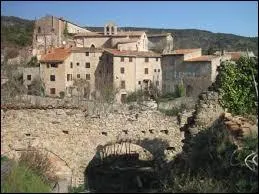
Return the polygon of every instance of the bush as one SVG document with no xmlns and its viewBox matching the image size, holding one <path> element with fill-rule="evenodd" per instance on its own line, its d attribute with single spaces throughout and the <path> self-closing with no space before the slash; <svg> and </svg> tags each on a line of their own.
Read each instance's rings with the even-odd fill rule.
<svg viewBox="0 0 259 194">
<path fill-rule="evenodd" d="M 59 93 L 61 99 L 63 99 L 65 97 L 65 93 L 66 92 L 62 91 Z"/>
<path fill-rule="evenodd" d="M 31 150 L 33 151 L 27 151 L 22 153 L 18 163 L 27 167 L 39 176 L 41 177 L 44 182 L 49 184 L 52 182 L 56 181 L 56 177 L 54 177 L 52 171 L 51 164 L 49 160 L 46 155 L 43 154 L 36 150 Z"/>
<path fill-rule="evenodd" d="M 186 105 L 184 104 L 180 104 L 182 105 L 178 108 L 179 107 L 173 107 L 173 108 L 168 110 L 162 109 L 160 109 L 160 112 L 163 112 L 165 115 L 170 116 L 178 116 L 178 114 L 182 112 L 182 111 L 186 109 Z"/>
<path fill-rule="evenodd" d="M 258 84 L 258 72 L 257 68 L 258 64 L 256 61 L 251 58 L 241 57 L 236 63 L 228 62 L 223 62 L 219 68 L 219 73 L 217 77 L 216 85 L 222 98 L 220 102 L 223 107 L 228 109 L 231 113 L 235 115 L 256 114 L 257 110 L 255 103 L 257 101 L 255 88 L 253 80 L 252 73 L 253 71 L 255 79 Z"/>
<path fill-rule="evenodd" d="M 142 102 L 144 97 L 144 92 L 140 90 L 136 90 L 138 91 L 130 93 L 127 95 L 126 101 L 127 103 L 134 102 Z"/>
<path fill-rule="evenodd" d="M 46 193 L 51 191 L 50 187 L 42 181 L 40 177 L 31 170 L 23 165 L 21 165 L 15 164 L 11 170 L 10 174 L 9 174 L 5 177 L 3 185 L 1 185 L 1 192 L 4 193 L 37 193 L 41 192 L 42 193 L 46 192 Z"/>
<path fill-rule="evenodd" d="M 69 193 L 78 193 L 83 192 L 87 189 L 85 189 L 85 185 L 83 184 L 82 184 L 77 187 L 69 187 Z"/>
<path fill-rule="evenodd" d="M 186 95 L 186 93 L 184 85 L 182 83 L 177 85 L 176 86 L 175 97 L 182 97 Z"/>
</svg>

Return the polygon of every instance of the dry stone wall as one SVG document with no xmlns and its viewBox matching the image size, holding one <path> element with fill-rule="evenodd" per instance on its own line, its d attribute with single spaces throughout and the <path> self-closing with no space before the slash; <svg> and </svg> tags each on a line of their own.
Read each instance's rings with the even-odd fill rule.
<svg viewBox="0 0 259 194">
<path fill-rule="evenodd" d="M 98 145 L 104 145 L 110 142 L 115 142 L 121 139 L 130 139 L 135 140 L 160 138 L 167 141 L 169 147 L 174 148 L 174 154 L 181 152 L 182 146 L 182 136 L 175 117 L 169 117 L 164 115 L 158 111 L 140 108 L 139 109 L 126 106 L 123 108 L 115 108 L 109 109 L 109 113 L 105 114 L 90 114 L 87 109 L 71 108 L 61 108 L 63 109 L 54 108 L 50 109 L 46 107 L 41 109 L 36 107 L 32 109 L 21 108 L 16 110 L 11 107 L 2 107 L 1 112 L 1 153 L 14 158 L 20 150 L 24 150 L 30 146 L 49 151 L 65 162 L 72 173 L 72 185 L 76 185 L 81 184 L 84 180 L 84 172 L 88 164 L 92 159 L 96 153 L 96 149 Z M 156 150 L 158 145 L 153 145 Z"/>
</svg>

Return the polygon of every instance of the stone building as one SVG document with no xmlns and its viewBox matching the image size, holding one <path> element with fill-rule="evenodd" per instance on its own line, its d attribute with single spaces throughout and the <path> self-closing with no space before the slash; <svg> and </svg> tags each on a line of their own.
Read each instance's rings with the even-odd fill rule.
<svg viewBox="0 0 259 194">
<path fill-rule="evenodd" d="M 117 30 L 117 26 L 112 23 L 110 23 L 104 26 L 104 32 L 93 32 L 79 33 L 74 36 L 74 39 L 76 43 L 76 47 L 84 47 L 109 48 L 121 50 L 143 51 L 148 51 L 148 41 L 146 33 L 143 31 L 132 31 L 122 32 Z"/>
<path fill-rule="evenodd" d="M 43 55 L 40 61 L 40 72 L 41 80 L 45 83 L 45 87 L 46 95 L 51 96 L 60 96 L 62 92 L 65 96 L 79 95 L 91 99 L 91 95 L 95 89 L 95 70 L 98 65 L 100 56 L 102 55 L 102 51 L 100 49 L 80 48 L 56 48 L 51 50 L 45 55 Z"/>
<path fill-rule="evenodd" d="M 201 92 L 209 87 L 215 80 L 217 73 L 217 68 L 220 64 L 221 60 L 221 56 L 211 55 L 201 55 L 201 48 L 196 49 L 183 49 L 175 50 L 169 54 L 163 54 L 162 57 L 161 63 L 163 75 L 163 85 L 162 87 L 163 93 L 171 93 L 175 92 L 177 85 L 183 84 L 186 91 L 186 96 L 197 96 Z"/>
<path fill-rule="evenodd" d="M 73 35 L 77 33 L 90 32 L 90 31 L 77 25 L 62 18 L 58 18 L 53 16 L 47 15 L 46 16 L 39 19 L 35 21 L 35 25 L 33 37 L 33 55 L 37 55 L 39 59 L 42 54 L 46 54 L 46 51 L 53 47 L 60 47 L 63 45 L 63 41 L 69 41 L 69 35 Z M 68 34 L 64 34 L 66 28 Z"/>
<path fill-rule="evenodd" d="M 27 68 L 23 68 L 23 83 L 27 89 L 28 90 L 28 94 L 32 94 L 31 91 L 32 90 L 31 86 L 33 82 L 33 80 L 36 80 L 40 78 L 40 68 L 38 67 L 25 67 Z"/>
<path fill-rule="evenodd" d="M 150 51 L 122 51 L 114 49 L 105 49 L 102 59 L 102 66 L 98 69 L 97 73 L 101 72 L 100 76 L 95 77 L 100 78 L 97 82 L 99 86 L 107 87 L 107 83 L 113 83 L 112 86 L 116 93 L 116 98 L 117 102 L 124 102 L 128 94 L 140 90 L 150 92 L 152 86 L 157 88 L 160 92 L 162 88 L 161 55 Z M 98 87 L 100 91 L 102 87 Z"/>
<path fill-rule="evenodd" d="M 171 53 L 169 52 L 173 51 L 173 37 L 170 32 L 165 34 L 151 34 L 147 35 L 148 39 L 148 49 L 159 53 Z"/>
</svg>

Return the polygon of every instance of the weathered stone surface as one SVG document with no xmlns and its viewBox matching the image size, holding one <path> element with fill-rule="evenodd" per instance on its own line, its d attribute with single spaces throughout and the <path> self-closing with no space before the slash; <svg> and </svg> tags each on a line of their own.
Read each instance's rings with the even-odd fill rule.
<svg viewBox="0 0 259 194">
<path fill-rule="evenodd" d="M 182 138 L 177 121 L 176 117 L 169 117 L 157 111 L 151 110 L 142 111 L 138 109 L 134 109 L 129 111 L 127 106 L 121 108 L 115 107 L 117 111 L 111 108 L 109 114 L 104 114 L 100 111 L 98 118 L 85 117 L 85 111 L 77 109 L 25 109 L 14 110 L 7 109 L 3 117 L 1 117 L 1 153 L 5 153 L 9 157 L 18 157 L 19 150 L 25 150 L 30 145 L 47 150 L 55 155 L 62 160 L 71 171 L 72 181 L 72 185 L 78 185 L 84 178 L 84 171 L 88 164 L 94 156 L 98 145 L 104 145 L 110 142 L 115 142 L 119 139 L 127 139 L 138 140 L 159 138 L 168 141 L 169 145 L 176 149 L 171 153 L 169 158 L 182 151 Z M 64 170 L 60 169 L 58 175 L 70 173 L 64 166 Z M 165 130 L 164 133 L 160 133 L 160 129 Z M 127 120 L 129 118 L 135 119 L 133 121 Z M 104 136 L 102 132 L 108 133 Z M 136 120 L 136 114 L 138 115 Z M 25 134 L 31 134 L 28 136 Z M 157 149 L 157 145 L 154 147 Z"/>
</svg>

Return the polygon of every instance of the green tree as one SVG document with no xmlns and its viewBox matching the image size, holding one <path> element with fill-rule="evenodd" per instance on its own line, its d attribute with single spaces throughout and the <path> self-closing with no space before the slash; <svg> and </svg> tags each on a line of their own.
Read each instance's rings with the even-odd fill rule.
<svg viewBox="0 0 259 194">
<path fill-rule="evenodd" d="M 231 113 L 236 114 L 244 115 L 249 114 L 255 114 L 257 110 L 255 102 L 257 101 L 256 92 L 254 84 L 253 75 L 254 73 L 255 80 L 258 84 L 258 72 L 257 70 L 258 62 L 251 58 L 245 57 L 241 57 L 236 63 L 230 62 L 223 62 L 219 69 L 219 74 L 217 78 L 217 85 L 220 95 L 221 93 L 222 98 L 220 101 L 223 107 L 228 108 Z"/>
</svg>

